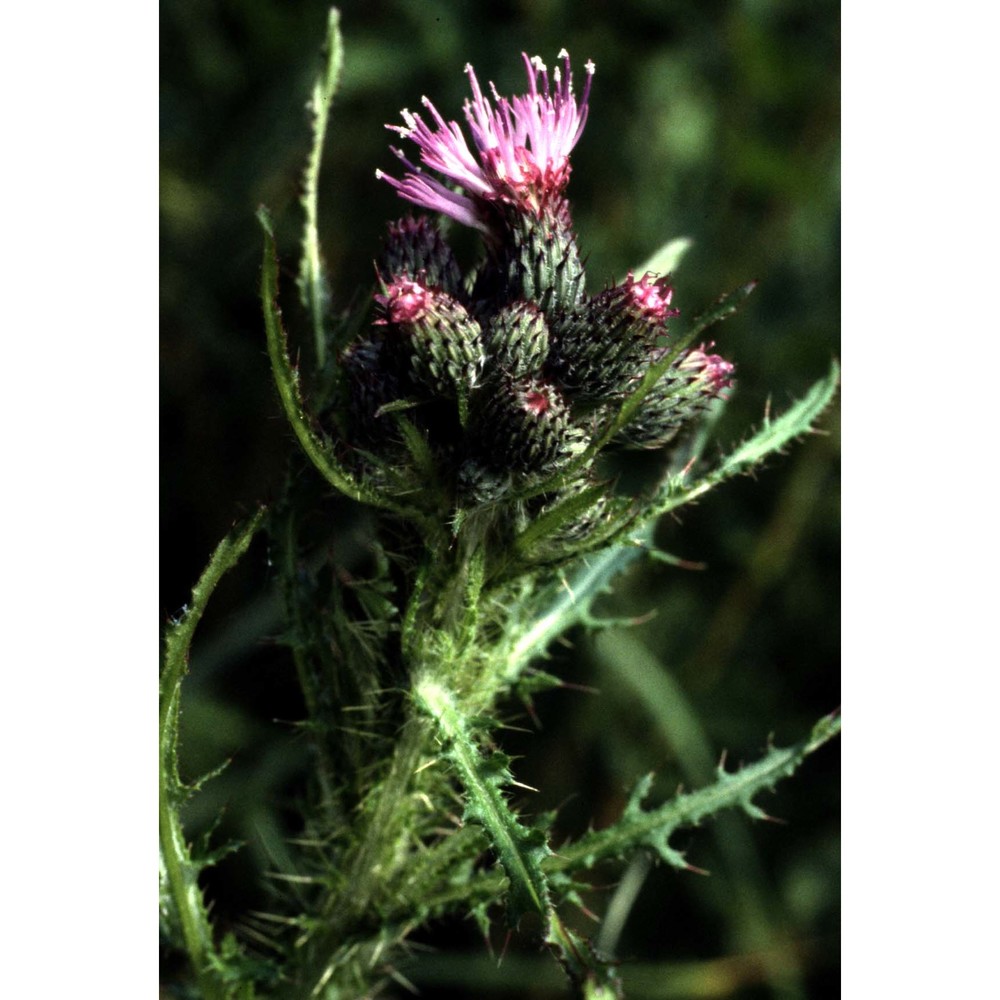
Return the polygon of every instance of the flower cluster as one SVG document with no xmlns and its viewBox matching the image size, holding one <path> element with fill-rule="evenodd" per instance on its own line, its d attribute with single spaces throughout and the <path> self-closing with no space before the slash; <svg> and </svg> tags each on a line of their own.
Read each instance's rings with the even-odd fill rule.
<svg viewBox="0 0 1000 1000">
<path fill-rule="evenodd" d="M 473 96 L 464 103 L 467 134 L 424 97 L 426 117 L 403 110 L 403 126 L 387 126 L 418 147 L 420 164 L 393 148 L 406 169 L 401 179 L 376 172 L 410 203 L 477 229 L 485 235 L 483 260 L 465 277 L 440 232 L 427 216 L 404 218 L 390 225 L 378 269 L 380 288 L 374 298 L 376 316 L 368 333 L 345 353 L 354 434 L 364 445 L 363 455 L 403 453 L 405 435 L 416 429 L 431 448 L 460 505 L 492 503 L 508 497 L 537 496 L 540 508 L 593 482 L 597 442 L 622 402 L 669 351 L 668 322 L 677 315 L 669 279 L 645 272 L 589 296 L 566 197 L 572 151 L 584 129 L 594 65 L 588 61 L 583 98 L 576 99 L 569 57 L 564 51 L 552 76 L 539 58 L 524 56 L 528 92 L 507 99 L 490 86 L 487 98 L 471 66 L 466 67 Z M 732 384 L 733 366 L 705 345 L 677 355 L 632 418 L 611 440 L 609 448 L 658 448 Z M 400 431 L 401 411 L 409 431 Z"/>
</svg>

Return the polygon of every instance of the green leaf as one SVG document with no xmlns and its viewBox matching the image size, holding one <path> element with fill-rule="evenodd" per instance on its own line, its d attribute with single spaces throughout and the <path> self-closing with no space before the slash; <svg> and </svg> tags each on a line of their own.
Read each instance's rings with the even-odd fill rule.
<svg viewBox="0 0 1000 1000">
<path fill-rule="evenodd" d="M 591 942 L 568 927 L 553 913 L 548 925 L 545 941 L 564 969 L 578 996 L 590 1000 L 624 1000 L 623 986 L 614 966 L 599 956 Z"/>
<path fill-rule="evenodd" d="M 678 237 L 665 243 L 657 250 L 638 268 L 633 273 L 639 276 L 652 272 L 661 275 L 668 275 L 675 271 L 680 264 L 682 259 L 693 245 L 693 240 L 687 237 Z"/>
<path fill-rule="evenodd" d="M 515 540 L 514 548 L 525 557 L 530 557 L 533 547 L 558 532 L 561 528 L 582 516 L 586 511 L 603 499 L 608 490 L 608 484 L 601 483 L 572 494 L 556 504 L 536 518 Z"/>
<path fill-rule="evenodd" d="M 287 418 L 303 450 L 321 475 L 340 492 L 352 499 L 391 511 L 405 517 L 420 518 L 420 513 L 403 507 L 359 481 L 337 460 L 332 443 L 314 428 L 306 413 L 300 391 L 298 373 L 290 361 L 278 301 L 278 266 L 270 215 L 262 206 L 258 211 L 258 218 L 264 231 L 264 250 L 262 266 L 261 293 L 269 355 L 276 386 Z"/>
<path fill-rule="evenodd" d="M 329 308 L 330 297 L 329 284 L 321 256 L 318 238 L 318 180 L 330 108 L 339 86 L 343 60 L 343 48 L 339 25 L 339 11 L 332 7 L 328 15 L 324 64 L 314 84 L 308 107 L 311 113 L 313 140 L 304 175 L 301 202 L 305 215 L 298 283 L 301 300 L 311 317 L 314 329 L 318 365 L 321 369 L 325 365 L 326 347 L 325 318 Z"/>
<path fill-rule="evenodd" d="M 530 624 L 518 631 L 506 655 L 503 676 L 507 683 L 513 683 L 533 658 L 542 654 L 550 643 L 575 624 L 585 619 L 593 602 L 600 593 L 608 588 L 610 581 L 644 553 L 643 547 L 635 544 L 616 544 L 596 554 L 582 557 L 573 564 L 571 571 L 555 580 L 541 592 L 532 605 Z"/>
<path fill-rule="evenodd" d="M 246 524 L 221 542 L 193 590 L 191 603 L 182 616 L 170 625 L 166 633 L 160 683 L 159 748 L 159 815 L 161 866 L 161 899 L 169 896 L 171 916 L 176 916 L 188 955 L 195 972 L 202 995 L 209 1000 L 223 998 L 227 993 L 212 968 L 219 961 L 205 904 L 197 876 L 205 863 L 194 862 L 180 822 L 179 808 L 189 792 L 178 777 L 177 746 L 182 681 L 187 672 L 191 642 L 209 599 L 222 576 L 234 566 L 245 552 L 263 520 L 265 511 L 262 507 Z"/>
<path fill-rule="evenodd" d="M 757 286 L 758 281 L 750 281 L 731 292 L 724 294 L 707 310 L 694 319 L 692 326 L 684 335 L 685 342 L 689 344 L 708 329 L 718 323 L 734 315 Z"/>
<path fill-rule="evenodd" d="M 806 738 L 789 748 L 771 748 L 762 759 L 733 773 L 718 768 L 715 782 L 692 793 L 677 795 L 659 808 L 648 810 L 641 807 L 651 788 L 652 777 L 648 776 L 638 783 L 621 818 L 607 829 L 589 833 L 574 843 L 561 846 L 558 856 L 545 864 L 546 871 L 590 868 L 601 860 L 625 856 L 643 846 L 656 851 L 663 860 L 676 867 L 689 868 L 682 855 L 669 845 L 670 836 L 679 828 L 696 825 L 726 808 L 740 808 L 753 818 L 761 818 L 766 814 L 753 801 L 761 792 L 774 788 L 778 781 L 793 774 L 808 756 L 839 733 L 841 726 L 839 714 L 821 718 Z"/>
</svg>

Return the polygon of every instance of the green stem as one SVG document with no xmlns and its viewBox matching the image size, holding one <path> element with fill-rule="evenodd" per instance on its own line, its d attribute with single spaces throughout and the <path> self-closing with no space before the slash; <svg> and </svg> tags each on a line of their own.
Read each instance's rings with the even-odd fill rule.
<svg viewBox="0 0 1000 1000">
<path fill-rule="evenodd" d="M 429 677 L 416 681 L 414 692 L 416 701 L 436 723 L 446 748 L 445 753 L 452 764 L 467 795 L 466 817 L 483 826 L 510 881 L 509 915 L 513 926 L 524 912 L 533 911 L 546 918 L 550 908 L 547 883 L 541 868 L 541 860 L 550 853 L 540 832 L 524 827 L 504 800 L 503 786 L 511 780 L 503 754 L 483 755 L 472 738 L 467 721 L 450 691 Z"/>
<path fill-rule="evenodd" d="M 760 760 L 735 773 L 718 777 L 716 781 L 694 792 L 675 797 L 657 809 L 642 811 L 636 804 L 612 826 L 560 846 L 558 853 L 547 856 L 540 864 L 547 878 L 587 870 L 601 861 L 625 855 L 640 849 L 655 834 L 672 832 L 684 826 L 693 825 L 726 808 L 748 808 L 753 797 L 794 772 L 806 757 L 834 738 L 841 730 L 840 716 L 830 716 L 820 720 L 805 739 L 788 748 L 772 749 Z M 423 894 L 419 900 L 398 900 L 387 914 L 387 919 L 401 923 L 415 912 L 439 914 L 497 899 L 504 889 L 504 877 L 496 871 L 483 871 L 461 886 L 445 886 L 436 891 Z"/>
<path fill-rule="evenodd" d="M 290 989 L 282 995 L 299 1000 L 318 997 L 338 973 L 338 952 L 359 925 L 367 922 L 373 911 L 385 912 L 387 901 L 379 898 L 407 859 L 408 853 L 404 845 L 411 835 L 414 811 L 413 784 L 429 743 L 429 725 L 423 718 L 415 717 L 407 722 L 401 734 L 387 775 L 371 794 L 358 825 L 363 825 L 359 847 L 344 863 L 343 890 L 332 897 L 328 910 L 322 919 L 323 929 L 310 942 L 302 974 L 289 984 Z"/>
</svg>

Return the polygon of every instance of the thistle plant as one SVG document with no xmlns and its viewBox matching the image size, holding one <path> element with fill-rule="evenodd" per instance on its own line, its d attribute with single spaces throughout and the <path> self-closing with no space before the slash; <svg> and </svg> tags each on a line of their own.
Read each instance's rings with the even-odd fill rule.
<svg viewBox="0 0 1000 1000">
<path fill-rule="evenodd" d="M 542 668 L 549 645 L 573 628 L 600 629 L 593 602 L 636 562 L 651 557 L 672 560 L 654 544 L 656 522 L 735 476 L 749 472 L 814 428 L 836 389 L 836 366 L 804 396 L 719 457 L 707 459 L 711 430 L 736 383 L 737 368 L 716 349 L 712 327 L 733 314 L 755 287 L 748 282 L 685 323 L 669 274 L 638 269 L 599 289 L 589 283 L 568 200 L 571 154 L 584 133 L 595 66 L 586 62 L 582 88 L 565 51 L 552 67 L 524 54 L 526 92 L 509 98 L 482 86 L 471 66 L 463 124 L 449 119 L 429 100 L 393 126 L 401 168 L 375 174 L 408 204 L 407 213 L 389 222 L 375 268 L 375 286 L 350 313 L 334 310 L 317 234 L 318 164 L 340 71 L 341 46 L 336 11 L 330 17 L 325 63 L 313 93 L 314 145 L 303 187 L 305 223 L 297 292 L 312 327 L 311 366 L 295 367 L 279 304 L 279 267 L 271 218 L 261 209 L 264 243 L 261 292 L 267 347 L 278 395 L 296 441 L 283 496 L 250 518 L 217 548 L 184 614 L 167 628 L 160 711 L 161 929 L 166 943 L 187 957 L 173 989 L 178 997 L 369 997 L 404 976 L 407 942 L 418 929 L 445 914 L 471 914 L 487 937 L 519 934 L 539 941 L 566 973 L 568 996 L 622 997 L 620 971 L 570 916 L 594 867 L 646 855 L 681 870 L 692 868 L 672 836 L 732 808 L 763 819 L 759 798 L 840 730 L 837 716 L 824 717 L 792 747 L 770 747 L 754 764 L 717 770 L 714 782 L 655 802 L 649 777 L 637 783 L 618 819 L 566 843 L 553 839 L 555 817 L 525 812 L 515 761 L 502 750 L 503 729 L 539 692 L 571 681 Z M 181 781 L 177 761 L 178 725 L 190 644 L 212 590 L 263 531 L 285 603 L 281 639 L 290 648 L 306 714 L 300 726 L 310 746 L 310 785 L 296 804 L 300 828 L 289 844 L 288 869 L 272 876 L 295 890 L 274 894 L 272 913 L 252 915 L 258 940 L 218 934 L 200 877 L 218 854 L 189 844 L 179 810 L 200 784 Z M 347 571 L 317 533 L 331 490 L 362 505 L 369 517 L 364 571 Z M 449 245 L 442 219 L 477 232 L 481 254 L 464 268 Z M 622 474 L 638 450 L 657 456 L 656 474 L 631 487 Z"/>
</svg>

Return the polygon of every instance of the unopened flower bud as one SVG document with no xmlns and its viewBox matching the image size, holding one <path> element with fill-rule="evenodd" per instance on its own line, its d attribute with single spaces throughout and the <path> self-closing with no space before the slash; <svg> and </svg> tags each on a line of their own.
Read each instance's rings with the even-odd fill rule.
<svg viewBox="0 0 1000 1000">
<path fill-rule="evenodd" d="M 481 454 L 486 463 L 498 470 L 506 470 L 523 476 L 540 477 L 553 474 L 587 448 L 588 440 L 586 433 L 572 422 L 568 405 L 553 385 L 536 379 L 529 378 L 509 382 L 491 396 L 478 416 L 474 433 Z"/>
<path fill-rule="evenodd" d="M 533 301 L 549 316 L 556 311 L 573 309 L 580 304 L 584 295 L 585 274 L 576 239 L 568 218 L 542 219 L 531 216 L 510 216 L 509 229 L 503 245 L 498 251 L 494 279 L 500 287 L 492 288 L 481 287 L 476 290 L 485 297 L 496 295 L 504 301 L 523 299 Z"/>
<path fill-rule="evenodd" d="M 386 326 L 387 347 L 416 383 L 438 395 L 462 398 L 478 383 L 485 358 L 480 326 L 460 302 L 444 291 L 430 288 L 404 277 L 396 277 L 375 299 L 383 314 L 376 324 Z"/>
<path fill-rule="evenodd" d="M 379 269 L 384 281 L 390 281 L 395 277 L 408 278 L 430 288 L 439 288 L 457 297 L 461 289 L 461 273 L 453 253 L 436 226 L 427 217 L 403 218 L 389 225 Z"/>
<path fill-rule="evenodd" d="M 348 395 L 348 418 L 351 438 L 357 443 L 369 445 L 379 443 L 390 429 L 385 420 L 377 415 L 380 407 L 397 399 L 402 395 L 398 379 L 386 365 L 384 346 L 379 340 L 360 340 L 348 347 L 342 355 L 341 364 L 346 376 L 346 387 Z"/>
<path fill-rule="evenodd" d="M 611 443 L 620 447 L 652 449 L 661 447 L 670 441 L 684 425 L 691 422 L 703 413 L 712 399 L 721 396 L 723 390 L 731 386 L 734 366 L 720 356 L 706 353 L 714 345 L 708 344 L 687 352 L 664 374 L 645 398 L 637 414 Z M 651 355 L 651 364 L 655 362 L 662 353 L 662 349 Z"/>
<path fill-rule="evenodd" d="M 516 378 L 539 374 L 547 357 L 549 346 L 549 332 L 544 316 L 535 304 L 525 301 L 518 301 L 500 310 L 489 322 L 484 331 L 489 355 L 488 366 L 490 373 Z"/>
<path fill-rule="evenodd" d="M 666 332 L 666 321 L 679 312 L 670 306 L 672 290 L 663 279 L 655 280 L 649 273 L 637 282 L 630 273 L 625 281 L 590 298 L 578 309 L 552 322 L 551 370 L 570 395 L 583 401 L 602 402 L 622 394 L 634 380 L 644 372 L 650 355 Z"/>
</svg>

